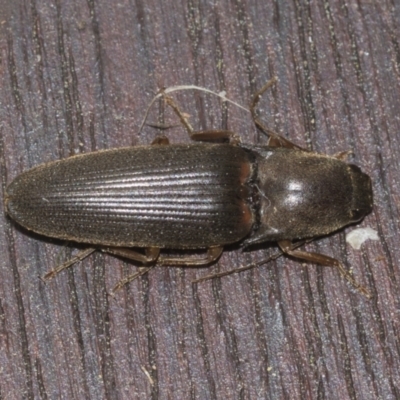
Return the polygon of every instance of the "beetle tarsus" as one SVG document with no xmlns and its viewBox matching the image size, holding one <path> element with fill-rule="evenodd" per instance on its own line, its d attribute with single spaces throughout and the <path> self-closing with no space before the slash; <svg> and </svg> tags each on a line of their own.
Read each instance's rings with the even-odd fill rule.
<svg viewBox="0 0 400 400">
<path fill-rule="evenodd" d="M 131 282 L 141 276 L 147 273 L 153 268 L 156 266 L 154 265 L 147 267 L 142 267 L 136 272 L 119 281 L 114 287 L 111 292 L 111 296 L 114 296 L 116 292 L 123 288 L 125 285 Z"/>
</svg>

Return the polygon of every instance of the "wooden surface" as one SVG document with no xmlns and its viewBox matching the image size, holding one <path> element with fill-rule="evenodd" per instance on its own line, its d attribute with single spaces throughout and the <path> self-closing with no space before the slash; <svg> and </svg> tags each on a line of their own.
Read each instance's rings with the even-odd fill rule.
<svg viewBox="0 0 400 400">
<path fill-rule="evenodd" d="M 378 230 L 379 241 L 369 241 L 358 251 L 345 244 L 343 231 L 308 247 L 338 258 L 352 269 L 357 280 L 369 287 L 375 297 L 369 301 L 345 283 L 336 271 L 283 258 L 267 266 L 196 285 L 190 282 L 212 271 L 231 269 L 265 257 L 275 249 L 272 243 L 247 253 L 234 246 L 211 269 L 157 268 L 126 287 L 112 299 L 107 294 L 120 279 L 137 268 L 132 264 L 99 252 L 45 285 L 38 277 L 76 252 L 74 246 L 29 234 L 0 213 L 0 398 L 9 399 L 189 399 L 400 399 L 399 205 L 400 199 L 399 159 L 400 149 L 400 1 L 292 0 L 174 1 L 149 0 L 121 1 L 91 0 L 84 1 L 2 0 L 0 6 L 0 152 L 1 200 L 7 183 L 23 171 L 40 163 L 98 149 L 149 143 L 160 133 L 148 126 L 138 132 L 146 107 L 159 88 L 190 83 L 226 93 L 229 98 L 247 107 L 253 93 L 275 74 L 280 82 L 261 100 L 261 115 L 269 126 L 298 144 L 329 154 L 353 149 L 352 160 L 373 178 L 375 209 L 360 225 Z M 203 93 L 183 92 L 175 97 L 197 129 L 226 127 L 239 133 L 245 143 L 266 143 L 266 138 L 255 130 L 248 113 L 230 105 L 225 111 L 217 99 Z M 172 142 L 189 141 L 180 127 L 166 131 Z M 165 113 L 165 123 L 179 125 L 173 113 Z M 158 105 L 150 114 L 149 122 L 158 122 Z"/>
</svg>

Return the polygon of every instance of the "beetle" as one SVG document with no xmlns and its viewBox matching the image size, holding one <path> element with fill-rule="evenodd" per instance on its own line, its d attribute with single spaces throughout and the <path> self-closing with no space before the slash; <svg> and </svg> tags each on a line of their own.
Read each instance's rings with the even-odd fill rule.
<svg viewBox="0 0 400 400">
<path fill-rule="evenodd" d="M 254 97 L 250 108 L 255 124 L 270 136 L 265 146 L 243 144 L 231 131 L 215 131 L 195 132 L 171 98 L 164 94 L 164 98 L 177 114 L 196 143 L 171 145 L 166 137 L 159 137 L 151 145 L 112 149 L 83 154 L 37 166 L 19 175 L 6 189 L 5 202 L 7 213 L 20 225 L 39 234 L 64 240 L 83 243 L 91 246 L 63 265 L 49 272 L 44 278 L 50 278 L 63 269 L 98 249 L 111 254 L 134 260 L 150 268 L 154 265 L 207 265 L 218 259 L 226 245 L 238 243 L 246 247 L 263 242 L 277 242 L 283 254 L 307 261 L 335 267 L 357 288 L 367 296 L 369 292 L 356 282 L 338 260 L 325 255 L 298 250 L 298 246 L 308 240 L 329 234 L 360 220 L 372 210 L 373 202 L 370 177 L 357 166 L 344 162 L 344 152 L 334 157 L 305 150 L 264 127 L 256 114 L 256 106 L 262 94 L 274 83 L 273 78 Z M 205 254 L 195 258 L 191 256 L 172 257 L 161 253 L 165 249 L 183 250 L 206 249 Z M 127 283 L 139 274 L 135 274 L 122 281 Z M 134 248 L 145 249 L 142 253 Z"/>
</svg>

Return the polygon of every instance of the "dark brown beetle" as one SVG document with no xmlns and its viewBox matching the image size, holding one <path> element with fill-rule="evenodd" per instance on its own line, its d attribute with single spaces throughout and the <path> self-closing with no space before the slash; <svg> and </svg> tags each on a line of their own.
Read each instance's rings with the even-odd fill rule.
<svg viewBox="0 0 400 400">
<path fill-rule="evenodd" d="M 305 240 L 331 233 L 347 225 L 361 220 L 372 208 L 371 179 L 356 166 L 342 161 L 343 154 L 332 157 L 306 151 L 268 130 L 270 138 L 267 146 L 241 145 L 230 131 L 193 132 L 183 115 L 169 97 L 164 97 L 179 116 L 194 140 L 230 139 L 230 143 L 220 144 L 205 143 L 170 145 L 166 138 L 158 138 L 152 145 L 113 149 L 80 155 L 38 166 L 19 175 L 7 188 L 5 202 L 8 214 L 22 226 L 40 234 L 65 240 L 90 244 L 93 248 L 83 251 L 71 260 L 47 274 L 47 278 L 98 249 L 112 254 L 129 258 L 147 265 L 207 265 L 221 256 L 224 245 L 241 242 L 246 246 L 269 241 L 277 241 L 283 253 L 300 259 L 336 267 L 350 282 L 367 295 L 367 291 L 355 282 L 338 261 L 325 255 L 296 250 Z M 160 249 L 207 249 L 206 254 L 201 258 L 160 256 Z M 264 130 L 254 111 L 260 96 L 275 80 L 271 80 L 254 98 L 251 109 L 256 124 Z M 145 255 L 131 249 L 144 247 Z M 137 274 L 123 281 L 118 287 L 137 276 Z"/>
</svg>

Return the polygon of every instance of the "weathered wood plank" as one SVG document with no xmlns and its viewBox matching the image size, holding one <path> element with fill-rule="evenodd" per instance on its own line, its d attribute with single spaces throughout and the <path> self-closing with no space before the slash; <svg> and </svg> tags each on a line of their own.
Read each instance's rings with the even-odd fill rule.
<svg viewBox="0 0 400 400">
<path fill-rule="evenodd" d="M 24 232 L 0 212 L 0 396 L 6 398 L 97 398 L 256 399 L 330 398 L 400 399 L 399 286 L 399 174 L 400 4 L 391 1 L 367 2 L 328 0 L 323 2 L 229 1 L 68 1 L 21 0 L 17 2 L 1 1 L 0 42 L 0 152 L 1 200 L 7 183 L 23 170 L 40 163 L 98 149 L 150 143 L 159 132 L 147 126 L 137 134 L 147 105 L 158 88 L 189 83 L 224 92 L 239 104 L 248 105 L 252 94 L 274 74 L 280 81 L 261 102 L 261 114 L 270 127 L 301 145 L 330 154 L 349 149 L 354 150 L 354 162 L 371 175 L 374 184 L 375 210 L 362 224 L 378 230 L 380 241 L 366 243 L 359 252 L 345 245 L 343 232 L 308 246 L 343 260 L 376 296 L 369 301 L 355 292 L 334 271 L 285 259 L 258 269 L 193 286 L 190 281 L 214 270 L 228 270 L 262 258 L 273 251 L 273 246 L 262 246 L 253 253 L 242 253 L 239 247 L 229 248 L 217 265 L 208 269 L 158 268 L 126 287 L 112 299 L 106 294 L 121 277 L 135 270 L 135 265 L 98 253 L 45 285 L 38 277 L 71 255 L 70 246 Z M 232 106 L 223 111 L 218 100 L 202 93 L 184 92 L 175 97 L 198 129 L 226 127 L 239 132 L 244 142 L 265 143 L 266 138 L 256 131 L 248 114 Z M 166 131 L 172 142 L 189 141 L 181 127 Z M 167 111 L 165 122 L 179 124 L 174 115 Z M 157 106 L 149 116 L 152 123 L 158 119 Z"/>
</svg>

